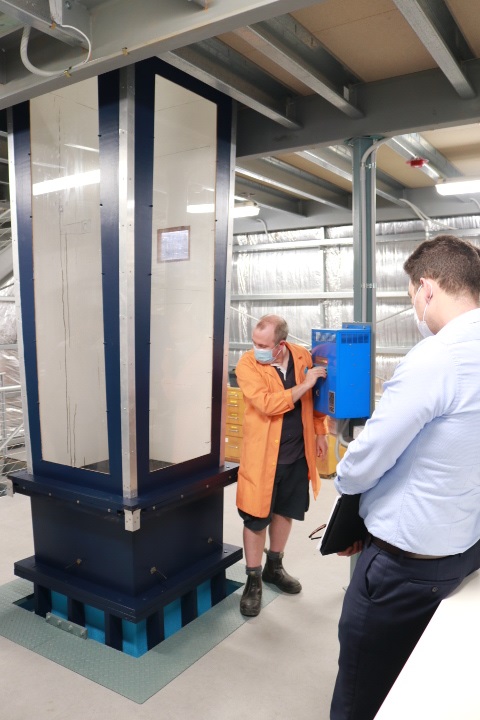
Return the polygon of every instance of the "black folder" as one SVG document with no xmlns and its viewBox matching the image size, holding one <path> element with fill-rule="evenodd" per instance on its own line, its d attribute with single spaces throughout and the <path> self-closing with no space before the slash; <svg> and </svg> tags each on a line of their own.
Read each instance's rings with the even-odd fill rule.
<svg viewBox="0 0 480 720">
<path fill-rule="evenodd" d="M 359 514 L 359 508 L 360 494 L 352 495 L 346 495 L 344 494 L 337 497 L 329 520 L 320 544 L 320 554 L 325 555 L 341 552 L 345 550 L 359 540 L 364 540 L 367 534 L 367 530 L 363 520 Z"/>
</svg>

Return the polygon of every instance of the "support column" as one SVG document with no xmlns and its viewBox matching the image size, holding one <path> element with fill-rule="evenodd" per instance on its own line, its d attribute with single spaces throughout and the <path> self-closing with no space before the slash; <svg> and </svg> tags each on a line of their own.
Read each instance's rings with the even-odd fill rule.
<svg viewBox="0 0 480 720">
<path fill-rule="evenodd" d="M 354 322 L 367 322 L 371 324 L 371 408 L 374 409 L 376 354 L 376 238 L 375 234 L 376 216 L 376 150 L 385 140 L 372 137 L 360 137 L 351 140 L 353 163 L 353 238 L 354 272 L 353 282 L 354 298 Z"/>
<path fill-rule="evenodd" d="M 376 189 L 375 183 L 376 179 L 375 172 L 376 140 L 371 137 L 362 137 L 351 140 L 353 160 L 353 240 L 354 262 L 354 321 L 375 323 L 376 288 L 375 283 L 375 231 L 376 209 L 375 197 Z"/>
<path fill-rule="evenodd" d="M 354 267 L 353 280 L 354 302 L 354 322 L 367 322 L 371 324 L 370 406 L 373 412 L 375 397 L 376 341 L 376 238 L 375 234 L 376 214 L 376 149 L 379 141 L 372 137 L 359 137 L 351 140 L 353 173 L 353 245 Z M 350 578 L 352 575 L 358 558 L 357 554 L 350 560 Z"/>
</svg>

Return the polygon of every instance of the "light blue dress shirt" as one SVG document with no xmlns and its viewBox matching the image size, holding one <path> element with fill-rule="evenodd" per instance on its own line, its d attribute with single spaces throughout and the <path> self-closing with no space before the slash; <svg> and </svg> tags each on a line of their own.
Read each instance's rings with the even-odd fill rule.
<svg viewBox="0 0 480 720">
<path fill-rule="evenodd" d="M 337 470 L 335 485 L 339 492 L 349 494 L 363 493 L 360 504 L 360 512 L 370 533 L 402 549 L 423 554 L 440 556 L 462 553 L 480 539 L 480 309 L 474 309 L 452 320 L 435 335 L 419 342 L 398 365 L 392 379 L 384 384 L 384 393 L 374 413 L 357 439 L 351 443 Z"/>
</svg>

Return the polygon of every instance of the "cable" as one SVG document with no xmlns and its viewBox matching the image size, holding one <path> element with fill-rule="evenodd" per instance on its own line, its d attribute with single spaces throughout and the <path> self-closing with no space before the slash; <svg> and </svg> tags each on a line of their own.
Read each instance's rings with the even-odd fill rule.
<svg viewBox="0 0 480 720">
<path fill-rule="evenodd" d="M 261 223 L 263 224 L 264 230 L 267 240 L 268 243 L 269 241 L 269 235 L 267 226 L 265 220 L 262 218 L 257 216 L 255 219 L 256 221 Z"/>
<path fill-rule="evenodd" d="M 458 230 L 458 228 L 447 225 L 438 220 L 433 219 L 428 216 L 419 208 L 411 202 L 403 198 L 399 198 L 399 201 L 404 203 L 411 207 L 416 214 L 426 225 L 436 225 L 441 228 L 450 230 L 454 231 Z M 428 226 L 425 230 L 428 231 Z M 473 197 L 469 199 L 474 200 Z"/>
<path fill-rule="evenodd" d="M 344 435 L 345 430 L 348 426 L 349 421 L 350 420 L 346 419 L 342 422 L 338 424 L 334 450 L 337 462 L 340 462 L 341 458 L 340 451 L 340 446 L 347 448 L 349 443 L 345 440 Z"/>
<path fill-rule="evenodd" d="M 26 26 L 23 31 L 20 47 L 20 54 L 22 62 L 27 69 L 34 74 L 44 77 L 57 77 L 63 74 L 70 76 L 70 72 L 89 62 L 91 58 L 92 48 L 91 41 L 85 33 L 76 27 L 69 25 L 58 25 L 59 27 L 73 30 L 81 35 L 87 41 L 88 47 L 88 51 L 86 59 L 75 65 L 59 71 L 51 71 L 43 70 L 34 66 L 28 59 L 28 43 L 31 29 L 30 26 Z"/>
</svg>

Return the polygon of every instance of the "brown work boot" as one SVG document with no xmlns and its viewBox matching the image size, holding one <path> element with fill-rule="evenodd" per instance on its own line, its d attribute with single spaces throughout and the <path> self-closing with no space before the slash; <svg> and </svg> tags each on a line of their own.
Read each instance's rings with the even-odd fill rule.
<svg viewBox="0 0 480 720">
<path fill-rule="evenodd" d="M 262 579 L 261 575 L 254 572 L 249 572 L 247 575 L 247 579 L 242 597 L 240 603 L 240 611 L 242 615 L 251 617 L 259 614 L 261 609 L 262 587 Z"/>
<path fill-rule="evenodd" d="M 262 575 L 262 579 L 266 582 L 273 584 L 285 593 L 292 594 L 296 594 L 300 592 L 302 588 L 301 583 L 296 579 L 287 573 L 283 567 L 282 558 L 283 560 L 283 553 L 279 553 L 277 557 L 270 557 L 267 551 L 267 557 L 265 566 Z"/>
</svg>

